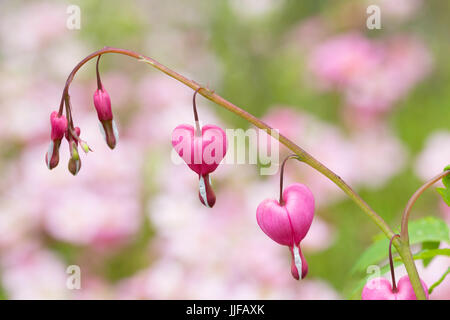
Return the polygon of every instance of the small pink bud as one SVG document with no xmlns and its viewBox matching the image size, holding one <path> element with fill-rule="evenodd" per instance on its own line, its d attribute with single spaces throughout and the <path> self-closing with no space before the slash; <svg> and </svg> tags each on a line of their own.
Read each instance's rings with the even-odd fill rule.
<svg viewBox="0 0 450 320">
<path fill-rule="evenodd" d="M 45 156 L 45 160 L 48 168 L 51 169 L 55 168 L 59 162 L 59 148 L 61 143 L 61 139 L 63 138 L 65 133 L 67 129 L 68 123 L 66 117 L 63 115 L 59 116 L 57 111 L 52 112 L 50 117 L 51 129 L 51 141 L 47 152 Z"/>
<path fill-rule="evenodd" d="M 265 234 L 279 244 L 289 246 L 292 257 L 291 272 L 294 278 L 298 280 L 301 272 L 301 278 L 305 277 L 308 271 L 307 263 L 300 249 L 300 243 L 304 238 L 309 230 L 314 216 L 315 204 L 314 197 L 309 188 L 302 184 L 294 183 L 287 187 L 283 193 L 283 205 L 277 201 L 272 199 L 266 199 L 258 206 L 256 215 L 258 224 Z"/>
<path fill-rule="evenodd" d="M 97 89 L 94 94 L 94 103 L 100 123 L 100 129 L 108 146 L 112 149 L 114 149 L 117 143 L 119 136 L 117 127 L 113 117 L 111 106 L 111 102 L 110 97 L 106 90 L 102 87 L 101 89 Z"/>
<path fill-rule="evenodd" d="M 366 283 L 363 289 L 362 294 L 362 300 L 417 300 L 416 296 L 408 276 L 404 275 L 398 282 L 397 289 L 394 293 L 391 283 L 386 279 L 381 277 L 372 279 Z M 424 281 L 421 280 L 422 285 L 426 294 L 426 298 L 429 299 L 428 288 Z"/>
<path fill-rule="evenodd" d="M 51 140 L 60 140 L 63 138 L 68 126 L 68 123 L 66 118 L 64 115 L 58 116 L 58 112 L 54 111 L 55 112 L 52 112 L 50 117 L 51 127 Z"/>
<path fill-rule="evenodd" d="M 96 109 L 99 121 L 103 121 L 112 120 L 113 116 L 111 106 L 111 102 L 110 97 L 106 90 L 102 88 L 103 89 L 97 89 L 94 94 L 94 105 Z"/>
<path fill-rule="evenodd" d="M 45 160 L 47 166 L 50 170 L 54 168 L 58 165 L 59 161 L 59 149 L 61 142 L 60 138 L 59 140 L 53 140 L 51 141 L 47 152 L 46 151 Z"/>
<path fill-rule="evenodd" d="M 227 140 L 225 132 L 219 127 L 214 125 L 206 125 L 201 128 L 201 135 L 198 131 L 196 134 L 194 127 L 190 125 L 179 125 L 174 130 L 172 134 L 172 144 L 175 150 L 186 163 L 191 170 L 198 174 L 199 178 L 199 196 L 201 203 L 210 208 L 215 204 L 216 197 L 211 187 L 211 183 L 209 174 L 215 171 L 227 152 Z"/>
</svg>

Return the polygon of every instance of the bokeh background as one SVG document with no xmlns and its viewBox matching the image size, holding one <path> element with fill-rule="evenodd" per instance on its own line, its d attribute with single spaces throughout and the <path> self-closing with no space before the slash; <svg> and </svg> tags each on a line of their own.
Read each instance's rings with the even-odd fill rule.
<svg viewBox="0 0 450 320">
<path fill-rule="evenodd" d="M 354 285 L 361 279 L 349 270 L 379 231 L 339 189 L 310 168 L 290 162 L 285 179 L 309 185 L 317 200 L 316 218 L 302 246 L 310 269 L 306 280 L 297 283 L 290 275 L 290 252 L 267 238 L 256 225 L 255 210 L 261 200 L 278 195 L 278 176 L 261 176 L 256 165 L 221 165 L 212 177 L 218 199 L 213 211 L 202 206 L 197 195 L 198 178 L 185 165 L 176 165 L 170 160 L 172 128 L 181 123 L 192 123 L 192 90 L 152 68 L 124 56 L 110 55 L 101 58 L 102 81 L 110 94 L 121 137 L 114 152 L 108 149 L 101 137 L 91 97 L 96 87 L 94 62 L 87 64 L 78 74 L 70 90 L 76 123 L 94 152 L 82 157 L 82 169 L 76 178 L 67 171 L 68 149 L 64 142 L 59 166 L 50 172 L 43 161 L 49 141 L 49 115 L 58 106 L 65 79 L 74 66 L 89 53 L 107 45 L 136 50 L 215 90 L 222 96 L 264 120 L 301 145 L 350 183 L 393 227 L 399 224 L 401 212 L 410 195 L 426 180 L 440 172 L 450 159 L 450 44 L 448 40 L 450 2 L 437 0 L 303 1 L 286 0 L 74 1 L 0 1 L 0 297 L 6 299 L 184 299 L 351 299 Z M 198 103 L 201 120 L 230 128 L 249 128 L 246 122 L 199 97 Z M 417 203 L 412 217 L 435 216 L 450 222 L 450 212 L 434 191 L 427 191 Z M 426 269 L 418 262 L 419 273 L 429 286 L 450 266 L 449 258 L 436 258 Z M 366 29 L 366 7 L 371 4 L 380 5 L 382 30 Z M 81 269 L 81 290 L 67 290 L 67 266 L 78 265 Z M 78 5 L 81 10 L 81 30 L 67 29 L 68 5 Z M 450 277 L 433 292 L 432 299 L 450 299 Z"/>
</svg>

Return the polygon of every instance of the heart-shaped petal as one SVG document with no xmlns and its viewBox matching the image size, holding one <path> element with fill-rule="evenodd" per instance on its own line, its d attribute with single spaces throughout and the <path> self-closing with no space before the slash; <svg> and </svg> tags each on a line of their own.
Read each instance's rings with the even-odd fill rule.
<svg viewBox="0 0 450 320">
<path fill-rule="evenodd" d="M 294 243 L 297 244 L 305 237 L 312 223 L 314 215 L 315 205 L 314 197 L 309 188 L 302 184 L 294 183 L 286 188 L 283 193 L 283 200 L 288 213 L 289 213 L 290 219 L 292 225 L 294 238 Z"/>
<path fill-rule="evenodd" d="M 262 230 L 273 240 L 279 244 L 289 246 L 298 245 L 306 235 L 311 225 L 314 214 L 314 198 L 310 190 L 304 185 L 296 183 L 286 188 L 283 193 L 283 198 L 284 204 L 282 207 L 277 200 L 265 200 L 257 207 L 257 221 Z"/>
<path fill-rule="evenodd" d="M 206 125 L 202 127 L 201 136 L 195 134 L 195 130 L 193 126 L 184 124 L 176 127 L 172 134 L 172 144 L 175 150 L 191 169 L 192 170 L 201 176 L 207 175 L 215 170 L 226 154 L 227 148 L 227 141 L 225 132 L 220 127 L 213 125 Z"/>
<path fill-rule="evenodd" d="M 291 246 L 294 244 L 292 227 L 287 209 L 283 206 L 280 206 L 278 201 L 271 199 L 266 199 L 258 206 L 257 211 L 257 220 L 258 224 L 265 234 L 273 240 L 278 243 L 282 245 Z"/>
<path fill-rule="evenodd" d="M 363 289 L 362 294 L 362 299 L 365 300 L 417 300 L 416 296 L 414 292 L 413 288 L 408 276 L 406 274 L 398 281 L 397 290 L 398 291 L 394 292 L 390 282 L 386 279 L 381 277 L 372 279 L 368 282 Z M 427 286 L 424 281 L 421 280 L 422 285 L 426 294 L 426 298 L 429 298 L 428 290 Z"/>
</svg>

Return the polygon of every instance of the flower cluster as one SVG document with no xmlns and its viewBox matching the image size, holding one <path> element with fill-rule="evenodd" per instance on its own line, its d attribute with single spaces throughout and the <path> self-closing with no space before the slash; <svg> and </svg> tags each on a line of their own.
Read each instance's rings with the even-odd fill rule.
<svg viewBox="0 0 450 320">
<path fill-rule="evenodd" d="M 46 162 L 49 169 L 55 168 L 59 162 L 59 149 L 61 144 L 61 140 L 65 137 L 69 145 L 70 157 L 68 165 L 68 169 L 73 175 L 77 175 L 81 167 L 81 161 L 78 150 L 79 143 L 85 153 L 92 151 L 86 142 L 80 138 L 81 129 L 74 126 L 73 118 L 71 108 L 70 99 L 67 86 L 63 94 L 63 99 L 66 109 L 66 116 L 62 115 L 63 107 L 62 103 L 59 111 L 53 111 L 50 117 L 51 129 L 51 140 L 50 145 L 45 157 Z M 113 117 L 111 106 L 111 101 L 108 93 L 104 88 L 100 78 L 98 67 L 99 67 L 100 55 L 97 60 L 97 83 L 98 87 L 94 94 L 94 104 L 100 123 L 100 129 L 107 144 L 111 149 L 114 149 L 118 140 L 118 130 Z"/>
</svg>

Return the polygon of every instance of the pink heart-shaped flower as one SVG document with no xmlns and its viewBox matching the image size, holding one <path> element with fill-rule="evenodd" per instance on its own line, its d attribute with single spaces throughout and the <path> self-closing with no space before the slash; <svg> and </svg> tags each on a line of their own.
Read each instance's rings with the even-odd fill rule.
<svg viewBox="0 0 450 320">
<path fill-rule="evenodd" d="M 191 169 L 199 175 L 202 176 L 212 173 L 218 166 L 226 154 L 227 148 L 227 141 L 225 132 L 220 127 L 213 125 L 204 125 L 201 130 L 201 135 L 195 133 L 194 127 L 190 125 L 184 124 L 176 127 L 172 134 L 172 144 L 175 150 Z"/>
<path fill-rule="evenodd" d="M 211 207 L 215 204 L 216 198 L 211 186 L 209 174 L 216 170 L 219 164 L 225 156 L 227 149 L 227 140 L 225 132 L 219 127 L 214 125 L 206 125 L 202 127 L 201 134 L 195 131 L 193 126 L 184 124 L 176 127 L 172 134 L 172 144 L 175 150 L 190 168 L 199 175 L 199 197 L 201 202 L 207 207 Z"/>
<path fill-rule="evenodd" d="M 292 256 L 292 265 L 291 270 L 294 278 L 299 279 L 299 270 L 301 270 L 302 278 L 305 277 L 308 269 L 306 261 L 300 249 L 300 243 L 306 235 L 311 225 L 314 215 L 315 204 L 313 195 L 309 189 L 304 184 L 294 183 L 285 189 L 283 193 L 283 205 L 277 201 L 272 199 L 266 199 L 257 207 L 257 220 L 258 224 L 265 234 L 279 244 L 289 246 Z"/>
<path fill-rule="evenodd" d="M 397 290 L 398 291 L 394 292 L 391 284 L 387 279 L 381 277 L 373 279 L 367 282 L 362 292 L 362 300 L 417 300 L 416 296 L 408 276 L 406 275 L 398 280 Z M 429 297 L 427 285 L 421 280 L 422 285 L 426 294 L 427 300 Z"/>
</svg>

